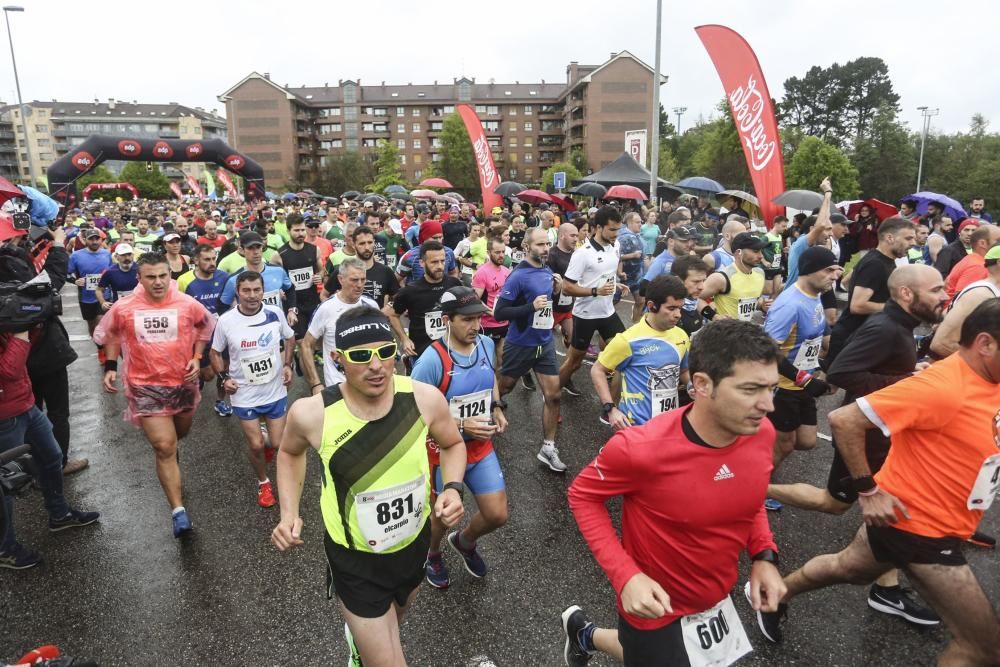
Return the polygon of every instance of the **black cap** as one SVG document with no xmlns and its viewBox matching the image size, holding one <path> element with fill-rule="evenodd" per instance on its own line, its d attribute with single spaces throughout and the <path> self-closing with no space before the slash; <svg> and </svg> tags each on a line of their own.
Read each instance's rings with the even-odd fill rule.
<svg viewBox="0 0 1000 667">
<path fill-rule="evenodd" d="M 840 213 L 834 213 L 830 215 L 830 220 L 832 224 L 843 224 L 848 225 L 850 221 L 846 216 Z"/>
<path fill-rule="evenodd" d="M 677 240 L 687 241 L 694 239 L 694 234 L 691 228 L 685 225 L 681 225 L 669 230 L 668 237 Z"/>
<path fill-rule="evenodd" d="M 83 235 L 85 239 L 95 238 L 100 238 L 101 232 L 95 228 L 87 228 Z"/>
<path fill-rule="evenodd" d="M 768 245 L 766 241 L 748 232 L 741 232 L 734 237 L 731 242 L 731 250 L 735 252 L 736 250 L 749 249 L 759 251 L 763 249 Z"/>
<path fill-rule="evenodd" d="M 458 286 L 449 289 L 443 293 L 440 299 L 441 310 L 443 314 L 479 315 L 488 312 L 487 306 L 471 287 Z"/>
<path fill-rule="evenodd" d="M 250 231 L 251 232 L 245 232 L 240 235 L 240 245 L 245 248 L 254 245 L 259 245 L 263 246 L 264 242 L 262 238 L 258 233 Z"/>
<path fill-rule="evenodd" d="M 800 276 L 808 275 L 827 268 L 831 266 L 837 265 L 837 260 L 832 251 L 824 247 L 818 246 L 812 246 L 803 251 L 798 260 L 798 271 Z"/>
</svg>

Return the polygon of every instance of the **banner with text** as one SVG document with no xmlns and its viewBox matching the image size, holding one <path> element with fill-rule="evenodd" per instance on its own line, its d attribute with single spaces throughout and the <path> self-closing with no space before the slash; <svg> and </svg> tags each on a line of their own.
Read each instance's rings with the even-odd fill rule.
<svg viewBox="0 0 1000 667">
<path fill-rule="evenodd" d="M 643 129 L 641 130 L 625 131 L 625 151 L 635 159 L 640 165 L 646 166 L 647 134 L 647 130 Z"/>
<path fill-rule="evenodd" d="M 216 175 L 219 181 L 221 181 L 230 198 L 234 200 L 239 200 L 240 198 L 239 194 L 232 180 L 227 172 L 220 168 L 217 171 Z"/>
<path fill-rule="evenodd" d="M 200 199 L 204 199 L 204 194 L 200 185 L 197 179 L 190 175 L 185 176 L 186 181 L 190 188 L 192 192 L 192 194 Z"/>
<path fill-rule="evenodd" d="M 782 207 L 770 201 L 786 190 L 780 138 L 771 98 L 756 55 L 743 37 L 728 27 L 717 25 L 706 25 L 694 28 L 711 57 L 721 79 L 735 124 L 742 143 L 747 164 L 765 222 L 770 226 L 775 216 L 784 212 Z"/>
<path fill-rule="evenodd" d="M 176 181 L 171 181 L 169 186 L 173 194 L 179 199 L 183 200 L 183 193 L 179 185 Z"/>
<path fill-rule="evenodd" d="M 456 108 L 463 120 L 472 144 L 479 174 L 484 211 L 488 213 L 494 206 L 503 206 L 503 198 L 494 191 L 501 181 L 500 176 L 496 169 L 487 138 L 480 120 L 472 107 L 466 104 L 459 104 Z"/>
</svg>

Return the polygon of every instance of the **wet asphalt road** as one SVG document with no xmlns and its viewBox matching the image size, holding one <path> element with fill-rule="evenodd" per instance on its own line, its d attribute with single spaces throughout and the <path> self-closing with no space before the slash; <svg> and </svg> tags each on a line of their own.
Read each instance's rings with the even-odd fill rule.
<svg viewBox="0 0 1000 667">
<path fill-rule="evenodd" d="M 82 357 L 71 368 L 73 456 L 90 458 L 89 470 L 67 480 L 67 495 L 74 506 L 103 512 L 98 526 L 49 535 L 39 494 L 17 501 L 18 539 L 45 554 L 42 566 L 24 572 L 0 571 L 0 663 L 40 644 L 56 643 L 68 654 L 89 656 L 103 665 L 344 665 L 347 654 L 338 607 L 325 598 L 317 458 L 311 455 L 303 504 L 305 546 L 280 554 L 268 541 L 279 510 L 259 508 L 255 502 L 256 484 L 243 454 L 244 446 L 235 418 L 221 419 L 212 412 L 213 388 L 206 391 L 191 434 L 180 447 L 186 504 L 196 528 L 191 539 L 181 542 L 172 538 L 168 508 L 156 478 L 151 451 L 140 432 L 121 420 L 122 398 L 105 395 L 99 388 L 101 372 L 72 294 L 67 293 L 65 322 Z M 512 512 L 508 526 L 481 541 L 481 552 L 492 569 L 484 580 L 474 580 L 449 553 L 453 585 L 445 592 L 424 586 L 401 632 L 410 665 L 553 665 L 562 664 L 561 609 L 579 603 L 603 626 L 616 622 L 612 589 L 590 555 L 566 506 L 565 491 L 573 476 L 552 474 L 534 459 L 540 441 L 541 395 L 518 388 L 509 396 L 511 430 L 495 442 L 508 484 Z M 945 629 L 919 630 L 867 608 L 866 589 L 845 586 L 814 593 L 794 601 L 783 645 L 776 647 L 762 641 L 740 590 L 733 596 L 755 650 L 741 665 L 931 665 L 948 640 Z M 838 518 L 788 508 L 771 516 L 786 573 L 817 553 L 837 551 L 848 543 L 861 522 L 856 509 Z M 611 431 L 597 421 L 598 399 L 592 394 L 563 398 L 564 421 L 557 442 L 572 474 L 587 464 Z M 832 450 L 823 439 L 814 451 L 794 454 L 779 471 L 778 479 L 824 485 Z M 970 547 L 966 555 L 994 604 L 1000 603 L 1000 554 Z M 1000 535 L 1000 520 L 995 510 L 985 517 L 983 529 Z M 836 397 L 823 400 L 821 414 L 835 407 Z M 293 398 L 304 394 L 304 381 L 296 381 Z M 576 384 L 589 387 L 584 368 Z M 596 657 L 591 664 L 608 666 L 612 662 Z M 739 586 L 749 570 L 744 559 Z M 819 432 L 830 433 L 824 419 Z"/>
</svg>

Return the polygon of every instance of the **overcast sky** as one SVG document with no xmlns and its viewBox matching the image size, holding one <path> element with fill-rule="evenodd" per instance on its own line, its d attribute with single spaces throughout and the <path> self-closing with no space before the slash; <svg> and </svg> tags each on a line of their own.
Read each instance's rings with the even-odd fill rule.
<svg viewBox="0 0 1000 667">
<path fill-rule="evenodd" d="M 655 54 L 655 0 L 492 1 L 470 0 L 257 1 L 23 0 L 26 12 L 11 14 L 23 99 L 82 101 L 110 98 L 162 103 L 171 101 L 225 111 L 216 97 L 252 71 L 270 72 L 274 82 L 296 86 L 360 78 L 363 84 L 448 81 L 463 74 L 481 81 L 564 81 L 568 61 L 599 65 L 613 51 L 628 50 L 651 65 Z M 758 54 L 772 96 L 780 99 L 785 78 L 803 75 L 811 65 L 827 66 L 866 55 L 884 58 L 901 102 L 901 118 L 913 128 L 920 127 L 919 105 L 941 108 L 931 131 L 965 130 L 973 113 L 982 112 L 1000 132 L 1000 84 L 989 36 L 1000 22 L 1000 4 L 984 0 L 839 0 L 835 2 L 780 0 L 664 0 L 662 72 L 671 78 L 660 94 L 665 108 L 686 107 L 682 128 L 711 115 L 723 92 L 717 74 L 693 28 L 700 24 L 722 23 L 742 34 Z M 6 102 L 17 102 L 7 49 L 0 49 L 0 97 Z"/>
</svg>

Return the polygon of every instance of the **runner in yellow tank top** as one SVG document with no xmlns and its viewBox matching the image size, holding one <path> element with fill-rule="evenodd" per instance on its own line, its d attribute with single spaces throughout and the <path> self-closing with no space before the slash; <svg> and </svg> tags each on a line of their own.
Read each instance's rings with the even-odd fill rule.
<svg viewBox="0 0 1000 667">
<path fill-rule="evenodd" d="M 728 318 L 750 321 L 757 310 L 766 311 L 771 301 L 762 297 L 766 277 L 760 266 L 763 259 L 762 249 L 767 245 L 766 241 L 746 232 L 735 235 L 731 243 L 734 259 L 733 263 L 711 274 L 706 281 L 700 297 L 698 308 L 707 319 L 711 319 L 717 314 Z M 713 306 L 707 306 L 708 301 L 714 297 Z"/>
<path fill-rule="evenodd" d="M 374 308 L 359 306 L 344 313 L 338 321 L 335 350 L 326 362 L 342 366 L 346 380 L 316 395 L 298 400 L 291 408 L 277 461 L 277 476 L 282 518 L 271 539 L 281 551 L 301 544 L 302 520 L 298 513 L 306 469 L 306 451 L 316 448 L 324 468 L 320 502 L 325 529 L 324 544 L 328 562 L 328 596 L 337 593 L 354 664 L 405 664 L 399 638 L 399 625 L 421 582 L 430 535 L 428 516 L 432 510 L 449 528 L 462 518 L 466 453 L 464 441 L 438 388 L 393 374 L 397 347 L 387 318 Z M 444 489 L 430 509 L 430 474 L 425 442 L 429 434 L 439 444 Z"/>
</svg>

